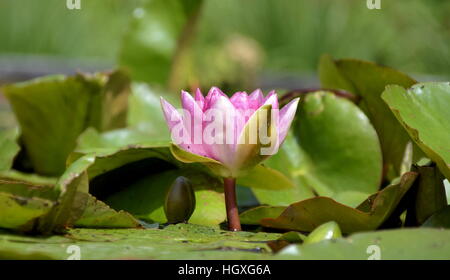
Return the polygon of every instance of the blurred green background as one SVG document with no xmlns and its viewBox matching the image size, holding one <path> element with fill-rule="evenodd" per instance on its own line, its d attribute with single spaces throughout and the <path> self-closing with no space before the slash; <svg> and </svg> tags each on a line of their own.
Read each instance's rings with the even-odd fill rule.
<svg viewBox="0 0 450 280">
<path fill-rule="evenodd" d="M 234 78 L 233 68 L 228 66 L 230 60 L 235 60 L 248 66 L 263 69 L 258 74 L 258 83 L 265 87 L 277 87 L 280 82 L 291 83 L 293 87 L 302 86 L 302 77 L 307 77 L 305 84 L 314 84 L 314 76 L 320 55 L 327 52 L 337 58 L 348 57 L 364 59 L 393 67 L 413 75 L 432 75 L 431 79 L 447 79 L 450 72 L 450 0 L 382 0 L 382 10 L 369 10 L 364 0 L 205 0 L 194 43 L 196 55 L 204 77 L 214 83 L 218 79 Z M 65 0 L 0 0 L 0 80 L 6 81 L 26 78 L 56 72 L 70 73 L 77 69 L 90 71 L 108 69 L 117 64 L 122 39 L 131 16 L 142 1 L 136 0 L 81 0 L 82 10 L 67 10 Z"/>
</svg>

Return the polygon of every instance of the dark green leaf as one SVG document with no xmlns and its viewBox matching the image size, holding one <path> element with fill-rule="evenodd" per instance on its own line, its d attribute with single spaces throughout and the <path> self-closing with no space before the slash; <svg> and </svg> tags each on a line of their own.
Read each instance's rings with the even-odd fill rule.
<svg viewBox="0 0 450 280">
<path fill-rule="evenodd" d="M 412 205 L 408 208 L 406 220 L 412 225 L 420 225 L 427 219 L 436 212 L 447 206 L 447 201 L 444 184 L 443 183 L 444 177 L 436 167 L 426 166 L 415 166 L 412 171 L 419 173 L 419 175 L 412 189 L 412 197 L 411 201 Z"/>
<path fill-rule="evenodd" d="M 435 213 L 425 221 L 422 225 L 422 227 L 443 228 L 450 228 L 450 206 L 448 205 L 436 213 Z"/>
<path fill-rule="evenodd" d="M 287 230 L 308 231 L 312 231 L 318 226 L 329 221 L 334 221 L 338 223 L 344 233 L 348 233 L 376 229 L 390 216 L 397 206 L 401 199 L 410 188 L 417 176 L 417 173 L 411 172 L 407 172 L 402 177 L 401 182 L 389 186 L 380 191 L 376 194 L 371 196 L 356 209 L 339 203 L 328 197 L 317 197 L 298 202 L 291 205 L 277 218 L 267 218 L 260 221 L 263 226 Z"/>
</svg>

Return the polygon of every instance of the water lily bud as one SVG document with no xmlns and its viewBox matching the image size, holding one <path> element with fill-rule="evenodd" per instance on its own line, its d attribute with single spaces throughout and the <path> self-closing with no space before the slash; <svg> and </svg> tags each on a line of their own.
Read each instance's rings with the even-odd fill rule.
<svg viewBox="0 0 450 280">
<path fill-rule="evenodd" d="M 323 240 L 336 239 L 342 237 L 342 234 L 338 224 L 336 222 L 332 221 L 323 224 L 318 227 L 312 231 L 304 241 L 304 244 L 314 243 L 319 242 Z"/>
<path fill-rule="evenodd" d="M 180 176 L 175 179 L 167 193 L 164 205 L 164 210 L 168 223 L 174 223 L 187 222 L 193 213 L 195 209 L 195 203 L 196 205 L 194 189 L 191 182 L 187 177 Z"/>
</svg>

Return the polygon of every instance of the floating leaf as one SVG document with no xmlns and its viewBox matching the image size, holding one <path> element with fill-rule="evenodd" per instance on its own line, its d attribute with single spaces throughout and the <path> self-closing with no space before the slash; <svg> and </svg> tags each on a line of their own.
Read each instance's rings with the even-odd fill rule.
<svg viewBox="0 0 450 280">
<path fill-rule="evenodd" d="M 6 232 L 0 232 L 0 259 L 55 259 L 66 260 L 71 254 L 66 251 L 69 245 L 76 245 L 81 248 L 81 260 L 98 259 L 177 259 L 181 260 L 192 259 L 270 259 L 272 255 L 269 248 L 266 244 L 267 241 L 277 239 L 281 234 L 269 233 L 235 232 L 224 231 L 217 228 L 188 224 L 178 224 L 159 229 L 73 229 L 63 236 L 53 236 L 45 238 L 12 235 Z"/>
<path fill-rule="evenodd" d="M 11 168 L 14 158 L 19 151 L 20 148 L 16 141 L 20 131 L 16 128 L 11 129 L 0 129 L 0 171 L 8 170 Z"/>
<path fill-rule="evenodd" d="M 383 100 L 387 103 L 397 119 L 404 127 L 414 141 L 423 151 L 426 155 L 436 163 L 443 174 L 450 179 L 450 151 L 449 147 L 450 139 L 450 109 L 450 82 L 433 83 L 431 82 L 416 85 L 407 90 L 399 86 L 388 86 L 382 96 Z"/>
<path fill-rule="evenodd" d="M 269 190 L 274 190 L 285 191 L 294 188 L 293 182 L 280 172 L 274 169 L 267 167 L 263 165 L 258 165 L 250 171 L 245 175 L 237 178 L 238 184 L 256 189 Z"/>
<path fill-rule="evenodd" d="M 0 192 L 0 227 L 3 228 L 25 231 L 30 230 L 35 220 L 49 212 L 53 205 L 52 201 L 36 197 L 24 197 L 10 193 Z"/>
<path fill-rule="evenodd" d="M 260 203 L 261 204 L 266 204 L 276 206 L 287 206 L 292 203 L 309 198 L 313 197 L 314 193 L 304 180 L 301 175 L 305 167 L 305 157 L 294 137 L 292 132 L 289 132 L 277 154 L 274 155 L 264 162 L 264 165 L 280 172 L 284 174 L 287 178 L 291 180 L 294 186 L 289 189 L 276 190 L 253 188 L 252 191 Z"/>
<path fill-rule="evenodd" d="M 54 185 L 46 185 L 23 180 L 19 181 L 14 179 L 1 177 L 0 180 L 0 227 L 26 232 L 34 230 L 37 220 L 49 212 L 55 204 L 58 194 L 54 189 Z"/>
<path fill-rule="evenodd" d="M 89 190 L 89 183 L 86 168 L 95 161 L 95 157 L 92 155 L 87 155 L 80 158 L 68 167 L 64 174 L 59 178 L 54 190 L 59 193 L 56 206 L 46 215 L 39 220 L 38 231 L 45 234 L 53 232 L 61 232 L 72 226 L 81 216 L 85 209 L 87 202 L 87 197 L 79 193 L 87 193 Z"/>
<path fill-rule="evenodd" d="M 318 259 L 325 260 L 366 260 L 370 259 L 393 260 L 424 260 L 422 259 L 432 260 L 443 259 L 448 260 L 450 257 L 450 230 L 424 229 L 399 229 L 395 230 L 388 230 L 364 233 L 359 233 L 348 236 L 350 237 L 334 240 L 327 240 L 313 244 L 297 245 L 292 245 L 285 248 L 276 255 L 276 259 L 316 260 Z"/>
<path fill-rule="evenodd" d="M 337 97 L 333 94 L 325 92 L 315 92 L 306 96 L 299 109 L 294 127 L 294 133 L 301 149 L 303 162 L 299 166 L 296 175 L 301 177 L 304 181 L 320 195 L 327 196 L 344 200 L 339 194 L 343 192 L 357 192 L 368 195 L 378 190 L 381 181 L 382 169 L 381 151 L 376 133 L 369 121 L 361 110 L 351 102 L 345 99 Z M 352 206 L 358 205 L 361 201 Z"/>
<path fill-rule="evenodd" d="M 324 55 L 321 59 L 319 66 L 319 74 L 322 86 L 323 88 L 341 89 L 349 91 L 361 97 L 360 107 L 364 110 L 374 127 L 379 137 L 383 155 L 384 169 L 390 180 L 400 175 L 400 168 L 406 145 L 410 139 L 407 134 L 401 128 L 395 118 L 381 98 L 381 95 L 387 85 L 395 84 L 407 87 L 411 86 L 417 82 L 404 74 L 388 67 L 381 66 L 373 63 L 352 59 L 333 60 L 330 56 Z M 420 151 L 415 148 L 414 153 L 415 159 L 420 159 L 421 155 Z"/>
<path fill-rule="evenodd" d="M 334 221 L 338 223 L 344 233 L 349 233 L 368 230 L 373 230 L 379 227 L 390 215 L 395 210 L 401 199 L 410 188 L 417 176 L 417 173 L 411 172 L 407 172 L 402 177 L 399 183 L 390 185 L 377 193 L 371 196 L 356 209 L 339 203 L 328 197 L 317 197 L 298 202 L 291 205 L 277 218 L 266 218 L 261 221 L 261 225 L 285 230 L 312 231 L 318 226 L 329 221 Z"/>
<path fill-rule="evenodd" d="M 99 74 L 91 76 L 79 74 L 73 77 L 55 76 L 40 78 L 31 81 L 9 85 L 4 88 L 5 95 L 11 104 L 20 126 L 25 149 L 35 171 L 42 175 L 59 176 L 64 172 L 67 155 L 75 148 L 75 140 L 82 131 L 91 126 L 101 130 L 119 127 L 125 124 L 128 93 L 127 89 L 128 81 L 120 72 L 115 72 L 109 75 Z"/>
<path fill-rule="evenodd" d="M 259 225 L 262 218 L 275 218 L 279 216 L 286 208 L 287 207 L 279 206 L 259 206 L 254 208 L 253 208 L 246 211 L 240 214 L 240 220 L 242 224 L 255 225 Z"/>
<path fill-rule="evenodd" d="M 86 193 L 83 193 L 79 195 L 87 196 L 86 200 L 87 202 L 83 213 L 80 218 L 76 221 L 74 225 L 75 227 L 96 228 L 131 228 L 139 226 L 139 222 L 130 214 L 124 211 L 116 211 L 112 209 L 107 205 L 101 201 L 90 195 Z"/>
</svg>

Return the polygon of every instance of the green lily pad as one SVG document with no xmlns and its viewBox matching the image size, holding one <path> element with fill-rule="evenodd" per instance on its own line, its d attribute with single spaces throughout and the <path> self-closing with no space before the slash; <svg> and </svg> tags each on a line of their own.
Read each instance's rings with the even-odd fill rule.
<svg viewBox="0 0 450 280">
<path fill-rule="evenodd" d="M 16 128 L 11 129 L 0 129 L 0 171 L 10 170 L 15 156 L 19 152 L 20 148 L 16 141 L 20 131 Z"/>
<path fill-rule="evenodd" d="M 130 214 L 124 211 L 116 211 L 101 201 L 92 196 L 87 193 L 83 193 L 79 195 L 87 196 L 86 200 L 87 202 L 84 210 L 81 216 L 74 224 L 75 227 L 96 228 L 131 228 L 139 226 L 139 222 Z"/>
<path fill-rule="evenodd" d="M 283 173 L 286 177 L 292 181 L 293 186 L 289 189 L 272 190 L 268 189 L 253 188 L 252 191 L 260 204 L 266 204 L 276 206 L 287 206 L 295 202 L 310 198 L 315 196 L 310 186 L 305 181 L 301 175 L 304 167 L 305 157 L 291 131 L 286 137 L 284 142 L 277 153 L 264 162 L 264 165 Z"/>
<path fill-rule="evenodd" d="M 56 206 L 47 214 L 40 219 L 38 227 L 38 231 L 45 234 L 53 232 L 61 232 L 72 226 L 79 219 L 83 213 L 87 204 L 87 197 L 81 194 L 89 192 L 89 185 L 88 176 L 85 169 L 94 161 L 95 157 L 92 155 L 87 155 L 80 158 L 68 167 L 64 174 L 59 179 L 55 186 L 55 190 L 59 195 Z"/>
<path fill-rule="evenodd" d="M 416 83 L 415 80 L 404 74 L 388 67 L 382 66 L 369 62 L 352 59 L 347 59 L 333 60 L 329 55 L 325 55 L 320 59 L 319 70 L 319 75 L 321 82 L 323 88 L 341 89 L 349 91 L 360 96 L 361 100 L 359 106 L 363 109 L 373 125 L 379 137 L 383 155 L 384 171 L 388 178 L 392 179 L 400 175 L 400 168 L 406 146 L 410 139 L 398 123 L 395 118 L 381 98 L 381 95 L 387 85 L 394 84 L 409 87 Z M 414 150 L 414 158 L 419 160 L 422 154 L 416 147 Z"/>
<path fill-rule="evenodd" d="M 397 119 L 403 126 L 415 142 L 429 158 L 436 162 L 442 173 L 448 178 L 450 178 L 450 151 L 449 147 L 450 139 L 450 109 L 450 82 L 433 83 L 431 82 L 416 85 L 407 90 L 399 86 L 388 86 L 382 96 L 383 100 L 387 103 Z"/>
<path fill-rule="evenodd" d="M 291 180 L 280 172 L 279 171 L 260 164 L 256 166 L 252 169 L 246 174 L 242 176 L 237 179 L 238 184 L 249 187 L 255 189 L 267 190 L 288 191 L 294 187 L 292 180 Z"/>
<path fill-rule="evenodd" d="M 328 197 L 316 197 L 298 202 L 291 205 L 277 218 L 266 218 L 261 220 L 261 225 L 285 230 L 312 231 L 318 226 L 329 221 L 334 221 L 338 223 L 344 233 L 350 233 L 360 231 L 374 230 L 380 226 L 393 212 L 399 203 L 401 199 L 409 189 L 417 177 L 417 173 L 411 172 L 407 172 L 402 177 L 399 183 L 390 185 L 377 193 L 371 196 L 356 209 L 339 203 Z"/>
<path fill-rule="evenodd" d="M 347 192 L 358 192 L 367 196 L 378 190 L 381 181 L 382 171 L 382 163 L 380 146 L 376 132 L 365 115 L 358 107 L 348 100 L 337 97 L 333 93 L 321 92 L 315 92 L 306 96 L 299 108 L 294 126 L 294 132 L 302 154 L 295 176 L 302 176 L 302 180 L 319 194 L 348 202 L 340 193 Z M 358 202 L 353 202 L 351 206 L 357 206 L 362 200 Z"/>
<path fill-rule="evenodd" d="M 32 227 L 32 223 L 38 218 L 44 215 L 50 211 L 53 205 L 52 201 L 36 197 L 24 197 L 8 193 L 0 192 L 0 227 L 2 228 L 13 229 L 23 231 L 28 230 Z"/>
<path fill-rule="evenodd" d="M 105 143 L 104 148 L 93 154 L 95 160 L 86 168 L 90 182 L 90 192 L 116 210 L 124 210 L 129 212 L 140 219 L 150 222 L 166 222 L 163 207 L 166 191 L 176 177 L 185 176 L 195 181 L 195 189 L 197 205 L 193 215 L 189 221 L 197 224 L 216 225 L 224 221 L 226 213 L 225 209 L 222 182 L 218 178 L 208 175 L 204 167 L 194 164 L 184 164 L 178 161 L 172 156 L 167 143 L 152 143 L 121 146 L 113 137 L 105 142 L 104 134 L 99 135 L 91 131 L 92 135 L 86 135 L 79 144 L 79 149 L 70 158 L 70 162 L 87 152 L 93 152 L 101 143 Z"/>
<path fill-rule="evenodd" d="M 19 171 L 12 169 L 9 170 L 0 172 L 0 180 L 10 181 L 17 182 L 21 182 L 25 184 L 33 185 L 37 185 L 54 186 L 59 178 L 53 177 L 51 177 L 41 176 L 34 173 L 27 173 Z"/>
<path fill-rule="evenodd" d="M 27 154 L 35 171 L 41 175 L 58 176 L 64 172 L 66 165 L 66 158 L 75 147 L 77 136 L 88 127 L 92 126 L 100 130 L 105 130 L 125 125 L 128 93 L 128 79 L 120 72 L 114 72 L 109 75 L 97 74 L 91 76 L 79 74 L 73 77 L 57 76 L 52 76 L 15 84 L 4 87 L 4 93 L 11 104 L 21 129 L 21 137 Z"/>
<path fill-rule="evenodd" d="M 177 259 L 181 260 L 196 259 L 268 259 L 272 256 L 271 251 L 266 244 L 267 241 L 277 239 L 281 234 L 269 233 L 235 232 L 224 231 L 217 228 L 188 224 L 178 224 L 159 229 L 72 229 L 64 236 L 52 236 L 48 238 L 20 236 L 4 232 L 0 234 L 0 259 L 34 259 L 38 258 L 66 260 L 73 254 L 67 251 L 68 247 L 72 245 L 80 246 L 80 259 L 84 260 L 95 259 Z"/>
<path fill-rule="evenodd" d="M 450 259 L 450 230 L 426 229 L 408 229 L 386 230 L 373 232 L 353 234 L 346 238 L 334 240 L 327 240 L 313 244 L 297 245 L 291 245 L 285 248 L 276 255 L 276 259 L 316 260 L 318 259 L 325 260 L 375 260 L 379 259 L 384 260 L 421 260 L 425 259 L 430 260 L 446 260 Z"/>
<path fill-rule="evenodd" d="M 275 218 L 279 216 L 286 208 L 287 207 L 279 206 L 259 206 L 254 208 L 253 208 L 246 211 L 240 214 L 240 220 L 242 224 L 255 225 L 259 225 L 262 218 Z"/>
<path fill-rule="evenodd" d="M 6 228 L 24 232 L 30 231 L 34 229 L 39 217 L 44 216 L 51 211 L 59 194 L 54 189 L 54 185 L 43 185 L 28 181 L 19 181 L 2 177 L 0 180 L 0 228 Z"/>
</svg>

